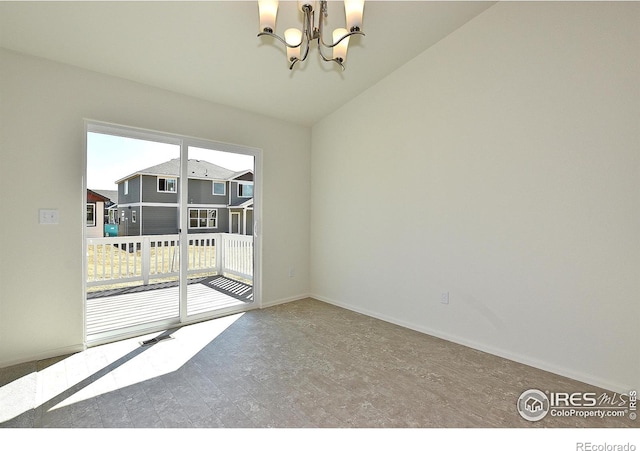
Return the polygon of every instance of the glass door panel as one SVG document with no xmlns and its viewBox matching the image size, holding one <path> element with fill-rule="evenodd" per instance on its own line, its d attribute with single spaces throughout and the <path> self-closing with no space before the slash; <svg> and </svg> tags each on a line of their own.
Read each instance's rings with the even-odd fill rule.
<svg viewBox="0 0 640 451">
<path fill-rule="evenodd" d="M 253 275 L 254 259 L 253 236 L 253 187 L 255 167 L 253 156 L 205 148 L 189 146 L 188 151 L 188 173 L 186 214 L 188 227 L 186 243 L 188 250 L 183 255 L 188 255 L 186 301 L 186 317 L 191 318 L 241 309 L 253 302 Z"/>
<path fill-rule="evenodd" d="M 180 168 L 180 145 L 114 133 L 97 126 L 87 129 L 87 223 L 85 228 L 86 270 L 86 307 L 85 318 L 87 342 L 99 341 L 179 321 L 179 277 L 180 273 L 178 180 Z"/>
</svg>

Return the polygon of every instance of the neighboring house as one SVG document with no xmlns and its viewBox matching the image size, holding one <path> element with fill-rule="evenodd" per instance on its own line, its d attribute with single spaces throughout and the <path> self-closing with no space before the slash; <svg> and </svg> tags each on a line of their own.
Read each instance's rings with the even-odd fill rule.
<svg viewBox="0 0 640 451">
<path fill-rule="evenodd" d="M 253 234 L 253 172 L 249 170 L 237 172 L 216 165 L 203 160 L 190 160 L 188 162 L 188 233 L 237 233 L 249 235 Z M 177 234 L 179 227 L 178 211 L 180 159 L 174 159 L 136 172 L 117 181 L 118 193 L 117 219 L 119 235 L 126 236 Z"/>
<path fill-rule="evenodd" d="M 102 237 L 106 234 L 104 225 L 109 223 L 109 211 L 114 207 L 115 203 L 112 199 L 116 196 L 116 191 L 103 191 L 87 189 L 86 218 L 87 238 L 95 238 Z"/>
</svg>

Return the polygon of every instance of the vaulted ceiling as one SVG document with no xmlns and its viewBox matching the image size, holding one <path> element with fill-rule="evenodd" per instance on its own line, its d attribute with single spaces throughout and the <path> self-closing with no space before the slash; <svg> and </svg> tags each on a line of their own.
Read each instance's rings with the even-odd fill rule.
<svg viewBox="0 0 640 451">
<path fill-rule="evenodd" d="M 222 1 L 168 2 L 164 1 L 60 2 L 1 2 L 0 7 L 0 47 L 127 79 L 222 104 L 306 125 L 312 125 L 491 6 L 496 2 L 366 1 L 363 29 L 367 36 L 352 38 L 344 72 L 332 64 L 322 62 L 313 47 L 308 60 L 289 72 L 284 49 L 271 38 L 258 38 L 258 1 Z M 282 35 L 284 29 L 300 23 L 296 2 L 283 1 L 280 6 L 276 33 Z M 341 2 L 330 1 L 326 25 L 330 30 L 344 25 L 344 9 Z"/>
</svg>

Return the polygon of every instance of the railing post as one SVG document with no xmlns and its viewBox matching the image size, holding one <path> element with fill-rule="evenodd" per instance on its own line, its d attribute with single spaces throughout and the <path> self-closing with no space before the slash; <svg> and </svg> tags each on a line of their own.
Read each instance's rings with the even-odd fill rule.
<svg viewBox="0 0 640 451">
<path fill-rule="evenodd" d="M 224 246 L 225 248 L 224 239 L 224 234 L 216 234 L 215 239 L 215 267 L 216 273 L 220 275 L 223 274 L 224 264 Z"/>
<path fill-rule="evenodd" d="M 144 236 L 142 241 L 141 256 L 141 270 L 143 281 L 143 285 L 149 285 L 150 263 L 150 239 L 148 236 Z"/>
</svg>

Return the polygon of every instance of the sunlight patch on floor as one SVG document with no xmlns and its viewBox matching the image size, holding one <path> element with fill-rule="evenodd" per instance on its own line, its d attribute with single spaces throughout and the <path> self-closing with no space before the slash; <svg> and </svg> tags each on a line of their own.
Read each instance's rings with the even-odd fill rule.
<svg viewBox="0 0 640 451">
<path fill-rule="evenodd" d="M 142 346 L 140 342 L 162 335 L 157 333 L 96 347 L 70 357 L 38 373 L 38 405 L 53 404 L 46 409 L 53 410 L 74 404 L 128 386 L 158 377 L 178 370 L 245 313 L 240 313 L 180 328 L 171 334 L 172 339 L 163 340 L 153 345 Z"/>
<path fill-rule="evenodd" d="M 0 387 L 0 423 L 10 420 L 33 408 L 35 401 L 37 374 L 35 371 Z"/>
</svg>

